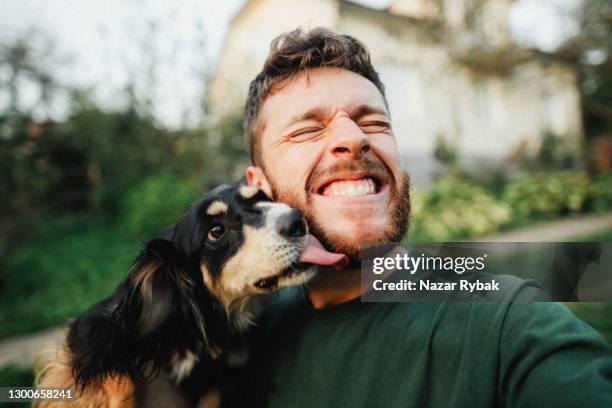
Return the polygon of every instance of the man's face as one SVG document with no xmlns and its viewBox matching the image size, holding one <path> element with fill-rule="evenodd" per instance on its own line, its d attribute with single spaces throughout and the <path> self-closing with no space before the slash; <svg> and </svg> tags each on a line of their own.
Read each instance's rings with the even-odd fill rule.
<svg viewBox="0 0 612 408">
<path fill-rule="evenodd" d="M 312 231 L 331 251 L 344 253 L 354 260 L 358 259 L 360 246 L 367 242 L 400 241 L 405 231 L 409 209 L 408 177 L 401 170 L 399 153 L 383 98 L 374 84 L 362 76 L 347 70 L 332 68 L 317 68 L 297 75 L 265 100 L 260 113 L 265 125 L 259 135 L 261 164 L 264 170 L 260 175 L 276 200 L 282 201 L 303 211 Z"/>
</svg>

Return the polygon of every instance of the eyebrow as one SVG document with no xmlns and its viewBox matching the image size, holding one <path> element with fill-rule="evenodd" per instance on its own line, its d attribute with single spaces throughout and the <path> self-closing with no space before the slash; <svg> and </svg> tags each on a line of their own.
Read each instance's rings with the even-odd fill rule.
<svg viewBox="0 0 612 408">
<path fill-rule="evenodd" d="M 357 120 L 365 116 L 372 114 L 377 114 L 382 115 L 388 117 L 389 115 L 387 111 L 383 108 L 378 107 L 370 105 L 360 105 L 353 110 L 354 111 L 349 111 L 351 118 Z"/>
<path fill-rule="evenodd" d="M 320 121 L 330 116 L 332 110 L 329 108 L 321 106 L 316 106 L 303 113 L 293 116 L 286 124 L 285 128 L 302 121 L 312 120 L 316 120 Z M 357 120 L 367 115 L 374 114 L 382 115 L 388 117 L 389 115 L 387 111 L 383 108 L 370 105 L 362 105 L 349 109 L 348 112 L 350 116 L 353 120 Z"/>
<path fill-rule="evenodd" d="M 285 128 L 294 124 L 302 121 L 313 120 L 320 120 L 327 117 L 331 114 L 331 109 L 320 106 L 318 106 L 310 109 L 303 113 L 298 114 L 292 117 L 286 124 Z"/>
</svg>

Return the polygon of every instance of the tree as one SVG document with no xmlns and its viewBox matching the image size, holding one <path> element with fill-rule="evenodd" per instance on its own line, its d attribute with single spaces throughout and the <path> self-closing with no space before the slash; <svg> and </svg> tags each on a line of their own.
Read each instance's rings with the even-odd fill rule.
<svg viewBox="0 0 612 408">
<path fill-rule="evenodd" d="M 612 2 L 608 0 L 584 0 L 578 15 L 579 30 L 577 35 L 569 39 L 559 47 L 555 54 L 576 67 L 579 73 L 586 132 L 588 136 L 595 136 L 612 132 Z"/>
</svg>

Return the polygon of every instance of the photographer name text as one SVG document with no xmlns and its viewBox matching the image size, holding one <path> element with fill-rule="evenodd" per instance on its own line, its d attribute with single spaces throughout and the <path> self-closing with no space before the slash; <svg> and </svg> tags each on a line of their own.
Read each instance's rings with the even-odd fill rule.
<svg viewBox="0 0 612 408">
<path fill-rule="evenodd" d="M 388 282 L 381 280 L 375 280 L 373 283 L 373 289 L 377 291 L 464 291 L 471 293 L 481 291 L 499 291 L 499 282 L 493 280 L 483 282 L 479 280 L 471 281 L 463 279 L 456 282 L 433 282 L 429 280 L 423 280 L 416 282 L 415 281 L 403 280 L 395 282 Z"/>
</svg>

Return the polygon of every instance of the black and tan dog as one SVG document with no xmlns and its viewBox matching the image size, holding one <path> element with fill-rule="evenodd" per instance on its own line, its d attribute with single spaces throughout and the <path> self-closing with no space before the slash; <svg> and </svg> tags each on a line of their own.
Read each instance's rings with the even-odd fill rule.
<svg viewBox="0 0 612 408">
<path fill-rule="evenodd" d="M 312 264 L 332 265 L 344 260 L 343 255 L 327 253 L 307 231 L 307 226 L 300 212 L 280 203 L 273 203 L 261 190 L 237 183 L 218 187 L 207 194 L 188 210 L 165 237 L 148 242 L 136 259 L 129 273 L 113 295 L 92 307 L 70 325 L 65 345 L 40 367 L 36 384 L 40 387 L 76 387 L 78 399 L 71 404 L 59 403 L 61 407 L 195 406 L 203 403 L 203 397 L 228 406 L 239 393 L 226 392 L 232 381 L 225 381 L 248 360 L 248 332 L 262 307 L 265 296 L 279 288 L 306 283 L 316 272 Z M 175 388 L 170 397 L 150 397 L 156 394 L 164 394 L 163 387 Z M 38 406 L 49 407 L 54 403 L 43 402 Z"/>
</svg>

